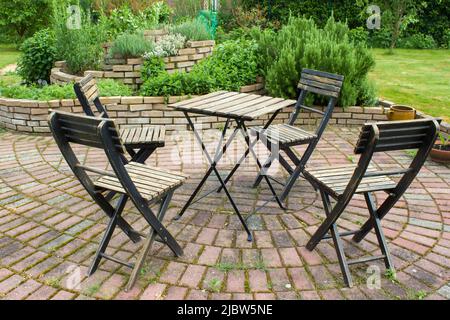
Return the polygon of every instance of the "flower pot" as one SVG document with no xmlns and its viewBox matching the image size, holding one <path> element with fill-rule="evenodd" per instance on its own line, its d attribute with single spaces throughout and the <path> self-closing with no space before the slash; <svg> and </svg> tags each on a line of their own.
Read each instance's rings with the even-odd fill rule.
<svg viewBox="0 0 450 320">
<path fill-rule="evenodd" d="M 441 142 L 436 142 L 430 153 L 430 156 L 433 161 L 441 163 L 450 163 L 450 144 L 444 145 L 443 146 Z"/>
<path fill-rule="evenodd" d="M 393 105 L 387 113 L 387 117 L 389 121 L 411 120 L 415 119 L 416 114 L 416 110 L 413 108 L 408 106 L 400 105 Z"/>
</svg>

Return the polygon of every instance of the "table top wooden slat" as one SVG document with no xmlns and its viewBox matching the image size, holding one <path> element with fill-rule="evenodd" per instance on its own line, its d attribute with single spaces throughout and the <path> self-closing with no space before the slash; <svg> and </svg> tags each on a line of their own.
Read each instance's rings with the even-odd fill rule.
<svg viewBox="0 0 450 320">
<path fill-rule="evenodd" d="M 247 120 L 251 121 L 259 117 L 276 111 L 295 104 L 297 100 L 292 100 L 259 95 L 225 91 L 220 91 L 168 105 L 177 110 L 187 112 L 206 115 Z"/>
</svg>

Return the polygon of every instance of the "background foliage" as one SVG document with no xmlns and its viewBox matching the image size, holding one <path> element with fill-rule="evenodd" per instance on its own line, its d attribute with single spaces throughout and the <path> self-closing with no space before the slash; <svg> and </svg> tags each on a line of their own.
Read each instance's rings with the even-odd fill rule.
<svg viewBox="0 0 450 320">
<path fill-rule="evenodd" d="M 20 41 L 24 39 L 24 37 L 30 36 L 36 31 L 48 26 L 49 22 L 48 16 L 51 16 L 51 0 L 0 0 L 0 33 L 5 41 L 9 36 L 13 39 L 18 39 Z"/>
<path fill-rule="evenodd" d="M 375 64 L 373 56 L 363 43 L 354 43 L 349 37 L 349 29 L 345 24 L 337 22 L 331 17 L 323 28 L 319 28 L 312 19 L 300 18 L 291 18 L 287 24 L 277 33 L 271 30 L 260 32 L 254 29 L 254 36 L 257 40 L 259 45 L 259 68 L 266 79 L 266 88 L 271 95 L 287 98 L 296 98 L 297 93 L 296 88 L 302 69 L 307 68 L 315 69 L 340 74 L 346 76 L 338 103 L 342 106 L 357 105 L 361 104 L 370 105 L 374 103 L 376 98 L 374 89 L 367 77 L 369 71 Z M 315 103 L 322 103 L 322 99 L 316 99 Z"/>
<path fill-rule="evenodd" d="M 48 29 L 43 29 L 37 32 L 31 37 L 24 41 L 20 48 L 22 52 L 18 62 L 18 73 L 26 83 L 30 84 L 45 80 L 48 84 L 50 72 L 56 57 L 55 42 L 55 37 L 53 31 Z"/>
</svg>

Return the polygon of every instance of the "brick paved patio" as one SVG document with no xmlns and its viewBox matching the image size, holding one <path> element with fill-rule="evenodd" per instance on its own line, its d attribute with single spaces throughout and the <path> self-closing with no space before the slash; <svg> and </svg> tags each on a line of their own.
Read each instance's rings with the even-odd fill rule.
<svg viewBox="0 0 450 320">
<path fill-rule="evenodd" d="M 273 299 L 450 299 L 450 167 L 428 162 L 403 198 L 382 222 L 397 270 L 397 281 L 385 274 L 384 266 L 378 263 L 368 270 L 368 264 L 351 268 L 357 284 L 353 289 L 345 289 L 332 242 L 323 241 L 312 253 L 305 249 L 306 242 L 324 217 L 320 199 L 309 184 L 300 179 L 288 200 L 289 211 L 283 212 L 274 204 L 269 205 L 249 220 L 255 236 L 254 243 L 246 242 L 246 235 L 223 194 L 214 194 L 192 206 L 178 222 L 171 221 L 204 173 L 206 166 L 198 149 L 189 154 L 182 146 L 191 146 L 191 133 L 169 137 L 166 147 L 150 158 L 148 163 L 189 173 L 191 177 L 186 185 L 177 191 L 165 222 L 168 228 L 184 248 L 185 256 L 175 259 L 168 249 L 158 243 L 149 257 L 133 290 L 129 292 L 122 291 L 130 271 L 112 262 L 104 262 L 94 276 L 86 279 L 86 271 L 106 225 L 106 219 L 68 169 L 51 137 L 5 133 L 0 136 L 0 299 Z M 326 132 L 309 165 L 347 163 L 353 160 L 351 143 L 356 141 L 358 128 L 331 127 Z M 231 184 L 235 199 L 243 212 L 249 212 L 271 196 L 263 182 L 259 189 L 250 189 L 256 170 L 253 162 L 249 161 L 235 176 Z M 342 231 L 358 228 L 368 215 L 362 198 L 355 197 L 339 222 Z M 111 242 L 109 253 L 124 259 L 132 259 L 139 248 L 117 230 Z M 377 252 L 376 236 L 372 234 L 359 244 L 345 240 L 346 253 L 353 258 Z M 408 163 L 411 158 L 405 151 L 375 157 L 375 163 L 382 168 Z M 88 164 L 106 167 L 105 157 L 98 150 L 78 148 Z M 145 222 L 130 205 L 124 216 L 138 230 L 145 231 Z M 378 265 L 381 271 L 381 289 L 370 289 L 365 282 Z M 208 187 L 216 185 L 213 180 Z"/>
</svg>

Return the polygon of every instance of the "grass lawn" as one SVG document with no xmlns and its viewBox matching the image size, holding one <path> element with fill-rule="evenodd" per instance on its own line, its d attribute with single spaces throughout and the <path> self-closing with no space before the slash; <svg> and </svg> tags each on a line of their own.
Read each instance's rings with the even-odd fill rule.
<svg viewBox="0 0 450 320">
<path fill-rule="evenodd" d="M 370 78 L 374 80 L 377 86 L 379 97 L 392 101 L 398 104 L 405 104 L 413 107 L 427 114 L 438 117 L 442 117 L 445 121 L 450 122 L 450 50 L 420 50 L 396 49 L 393 55 L 388 54 L 386 49 L 374 49 L 376 64 L 375 69 L 370 73 Z"/>
<path fill-rule="evenodd" d="M 0 44 L 0 69 L 10 64 L 16 63 L 19 55 L 19 51 L 12 45 L 6 44 Z"/>
<path fill-rule="evenodd" d="M 0 44 L 0 69 L 10 64 L 13 64 L 17 62 L 20 52 L 16 49 L 14 45 L 6 44 Z M 4 75 L 0 75 L 0 81 L 1 81 L 7 84 L 16 84 L 20 83 L 21 79 L 17 74 L 13 73 L 9 73 Z"/>
</svg>

